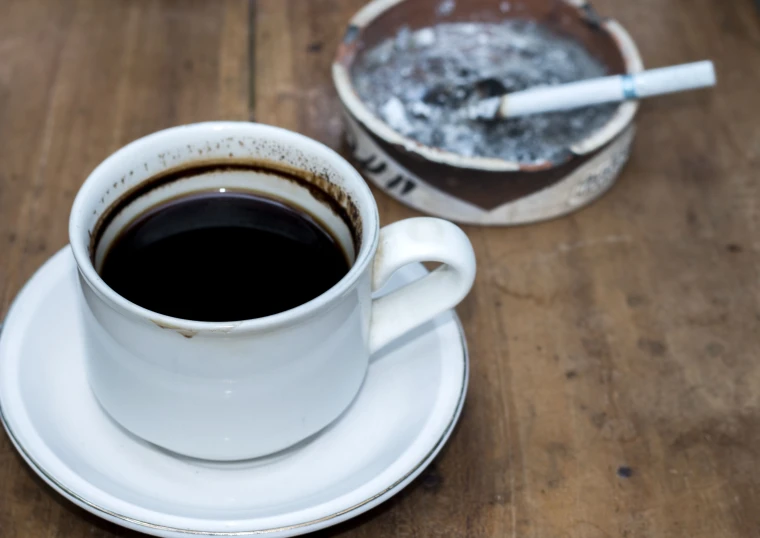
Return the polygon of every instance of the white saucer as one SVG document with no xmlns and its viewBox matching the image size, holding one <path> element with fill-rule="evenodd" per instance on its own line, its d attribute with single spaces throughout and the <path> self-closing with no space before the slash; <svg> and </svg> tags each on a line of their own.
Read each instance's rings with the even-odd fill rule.
<svg viewBox="0 0 760 538">
<path fill-rule="evenodd" d="M 23 288 L 9 311 L 0 340 L 0 416 L 13 443 L 33 470 L 64 496 L 94 514 L 121 525 L 157 536 L 240 536 L 256 534 L 292 536 L 333 525 L 367 511 L 400 491 L 428 465 L 449 437 L 463 404 L 468 374 L 466 346 L 458 319 L 452 311 L 444 314 L 373 358 L 365 384 L 355 402 L 335 424 L 297 447 L 267 458 L 231 463 L 206 462 L 177 456 L 136 438 L 115 424 L 97 404 L 85 377 L 76 267 L 68 247 L 49 260 Z M 400 270 L 389 287 L 395 287 L 424 275 L 425 269 L 419 264 Z"/>
</svg>

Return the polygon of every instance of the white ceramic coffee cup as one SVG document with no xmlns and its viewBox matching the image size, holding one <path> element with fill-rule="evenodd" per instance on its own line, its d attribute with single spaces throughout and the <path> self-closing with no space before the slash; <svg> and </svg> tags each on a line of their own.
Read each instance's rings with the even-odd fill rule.
<svg viewBox="0 0 760 538">
<path fill-rule="evenodd" d="M 278 128 L 253 123 L 213 122 L 171 128 L 139 139 L 114 153 L 95 169 L 82 186 L 74 202 L 69 223 L 70 243 L 78 266 L 82 292 L 89 382 L 102 407 L 121 425 L 139 437 L 177 453 L 205 459 L 232 460 L 263 456 L 286 448 L 313 435 L 335 420 L 349 405 L 361 387 L 372 353 L 406 332 L 459 303 L 473 285 L 476 261 L 469 240 L 457 226 L 436 218 L 413 218 L 380 228 L 375 200 L 359 173 L 334 151 L 307 137 Z M 132 218 L 159 202 L 187 192 L 211 189 L 242 189 L 271 195 L 307 210 L 330 229 L 353 261 L 350 271 L 326 293 L 291 310 L 263 318 L 219 323 L 177 319 L 147 310 L 121 297 L 100 278 L 97 269 L 114 237 Z M 442 262 L 441 266 L 426 277 L 374 301 L 372 295 L 400 266 L 419 261 Z M 175 174 L 173 181 L 156 180 L 174 169 L 204 165 L 204 173 Z M 224 170 L 218 166 L 231 162 L 255 165 L 256 171 Z M 346 210 L 342 217 L 320 198 L 326 193 Z M 133 200 L 117 214 L 113 209 L 126 199 Z"/>
</svg>

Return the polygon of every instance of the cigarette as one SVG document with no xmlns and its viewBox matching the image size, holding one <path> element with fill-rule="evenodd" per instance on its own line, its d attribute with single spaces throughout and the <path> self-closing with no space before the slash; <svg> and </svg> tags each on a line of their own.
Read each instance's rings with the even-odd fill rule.
<svg viewBox="0 0 760 538">
<path fill-rule="evenodd" d="M 474 106 L 470 112 L 470 117 L 474 119 L 480 117 L 502 118 L 522 116 L 547 112 L 565 110 L 604 103 L 641 99 L 652 96 L 714 86 L 717 81 L 712 61 L 701 61 L 693 63 L 655 69 L 633 74 L 616 75 L 585 80 L 549 87 L 534 88 L 484 100 Z"/>
</svg>

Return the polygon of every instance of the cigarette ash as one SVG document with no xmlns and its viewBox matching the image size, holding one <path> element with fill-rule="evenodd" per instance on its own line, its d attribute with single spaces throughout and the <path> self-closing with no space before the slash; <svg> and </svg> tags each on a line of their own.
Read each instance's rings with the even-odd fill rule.
<svg viewBox="0 0 760 538">
<path fill-rule="evenodd" d="M 606 75 L 606 68 L 578 43 L 532 21 L 509 20 L 501 23 L 444 23 L 414 31 L 404 26 L 397 34 L 361 54 L 352 70 L 353 81 L 359 95 L 372 111 L 398 132 L 423 144 L 466 156 L 492 157 L 525 163 L 532 163 L 558 159 L 565 155 L 569 146 L 587 137 L 604 125 L 614 114 L 617 105 L 605 105 L 496 121 L 475 120 L 468 116 L 466 109 L 486 98 L 534 87 L 553 85 Z M 510 4 L 503 2 L 506 10 Z"/>
</svg>

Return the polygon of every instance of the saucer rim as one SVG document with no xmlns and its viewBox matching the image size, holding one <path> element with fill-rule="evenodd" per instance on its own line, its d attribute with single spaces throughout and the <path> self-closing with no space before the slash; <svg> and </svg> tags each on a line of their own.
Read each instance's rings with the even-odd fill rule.
<svg viewBox="0 0 760 538">
<path fill-rule="evenodd" d="M 160 533 L 172 533 L 178 536 L 249 536 L 262 534 L 287 533 L 294 531 L 298 534 L 309 532 L 334 525 L 362 514 L 393 496 L 415 478 L 428 466 L 445 444 L 453 431 L 461 414 L 466 396 L 470 373 L 469 352 L 462 324 L 454 309 L 448 311 L 456 327 L 462 351 L 463 374 L 456 405 L 449 421 L 439 438 L 432 447 L 414 466 L 386 488 L 338 512 L 307 521 L 277 527 L 249 530 L 201 530 L 169 526 L 142 520 L 105 508 L 75 492 L 57 479 L 25 449 L 12 429 L 0 398 L 0 421 L 13 445 L 28 465 L 53 489 L 81 508 L 111 522 L 142 532 L 153 534 Z M 64 256 L 69 247 L 64 247 L 43 263 L 19 291 L 7 311 L 10 315 L 17 300 L 22 296 L 24 289 L 45 266 L 59 256 Z M 0 320 L 0 337 L 5 324 L 4 320 Z M 419 266 L 427 272 L 422 264 L 414 264 Z"/>
</svg>

